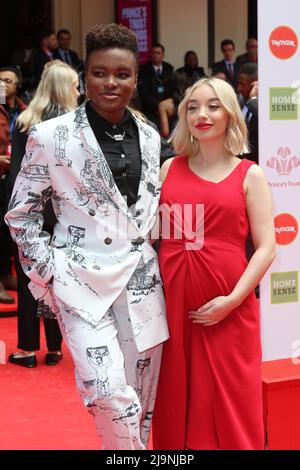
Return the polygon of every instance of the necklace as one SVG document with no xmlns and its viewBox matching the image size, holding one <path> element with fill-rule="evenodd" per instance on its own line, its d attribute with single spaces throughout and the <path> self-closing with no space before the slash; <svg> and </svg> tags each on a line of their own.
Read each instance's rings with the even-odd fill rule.
<svg viewBox="0 0 300 470">
<path fill-rule="evenodd" d="M 125 131 L 124 130 L 123 134 L 119 134 L 111 135 L 109 132 L 105 131 L 105 134 L 111 138 L 112 139 L 116 141 L 123 141 L 125 135 Z"/>
</svg>

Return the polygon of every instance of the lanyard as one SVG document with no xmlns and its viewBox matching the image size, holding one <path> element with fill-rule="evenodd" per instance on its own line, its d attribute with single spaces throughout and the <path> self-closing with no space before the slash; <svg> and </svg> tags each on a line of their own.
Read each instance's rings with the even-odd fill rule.
<svg viewBox="0 0 300 470">
<path fill-rule="evenodd" d="M 10 123 L 10 141 L 12 141 L 12 137 L 13 131 L 15 124 L 17 118 L 19 113 L 20 112 L 16 111 L 11 122 Z"/>
</svg>

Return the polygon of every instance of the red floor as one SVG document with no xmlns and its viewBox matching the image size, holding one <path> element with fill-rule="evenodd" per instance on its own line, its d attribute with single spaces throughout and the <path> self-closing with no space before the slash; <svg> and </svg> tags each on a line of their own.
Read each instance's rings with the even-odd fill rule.
<svg viewBox="0 0 300 470">
<path fill-rule="evenodd" d="M 42 336 L 41 342 L 42 348 L 37 354 L 38 362 L 38 368 L 28 369 L 8 363 L 3 364 L 10 353 L 16 350 L 17 336 L 17 317 L 4 318 L 0 316 L 0 450 L 97 450 L 101 448 L 101 443 L 94 427 L 93 418 L 87 413 L 77 392 L 74 377 L 73 364 L 67 350 L 63 347 L 64 358 L 57 366 L 51 367 L 44 365 L 45 343 L 43 328 L 41 328 Z M 149 447 L 151 450 L 151 439 Z"/>
<path fill-rule="evenodd" d="M 0 317 L 0 450 L 96 450 L 102 447 L 94 427 L 93 419 L 86 411 L 76 390 L 73 374 L 73 366 L 69 355 L 64 347 L 64 358 L 56 367 L 50 367 L 43 364 L 45 349 L 38 352 L 38 367 L 34 369 L 28 369 L 7 363 L 3 364 L 5 357 L 2 350 L 6 347 L 6 357 L 15 350 L 17 339 L 17 317 L 4 318 Z M 41 345 L 45 344 L 44 337 Z"/>
</svg>

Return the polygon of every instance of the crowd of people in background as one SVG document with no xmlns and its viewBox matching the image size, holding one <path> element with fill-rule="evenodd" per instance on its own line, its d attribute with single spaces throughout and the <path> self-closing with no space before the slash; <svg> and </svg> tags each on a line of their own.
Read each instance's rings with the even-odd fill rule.
<svg viewBox="0 0 300 470">
<path fill-rule="evenodd" d="M 229 38 L 221 42 L 222 60 L 213 64 L 209 74 L 200 66 L 195 50 L 185 52 L 183 67 L 176 69 L 164 60 L 165 50 L 161 43 L 153 44 L 151 58 L 146 64 L 139 64 L 138 39 L 130 29 L 113 23 L 93 26 L 85 35 L 85 65 L 71 48 L 71 33 L 65 29 L 40 34 L 38 49 L 26 49 L 14 55 L 15 64 L 0 69 L 2 137 L 0 158 L 1 220 L 1 240 L 0 302 L 14 302 L 7 285 L 18 289 L 18 351 L 8 355 L 9 363 L 29 368 L 37 366 L 36 352 L 39 348 L 39 317 L 44 318 L 47 346 L 45 365 L 54 366 L 63 359 L 61 345 L 63 340 L 73 359 L 77 388 L 89 413 L 94 417 L 96 429 L 105 450 L 146 450 L 152 428 L 154 449 L 166 450 L 235 449 L 265 449 L 261 377 L 261 353 L 259 307 L 254 291 L 276 256 L 271 194 L 263 170 L 258 166 L 258 89 L 257 42 L 253 37 L 247 40 L 245 53 L 235 59 L 235 43 Z M 18 284 L 13 275 L 13 254 Z"/>
<path fill-rule="evenodd" d="M 5 99 L 0 105 L 0 287 L 0 304 L 14 304 L 14 298 L 8 291 L 17 289 L 17 282 L 13 274 L 12 260 L 14 254 L 19 282 L 19 297 L 22 304 L 22 296 L 30 296 L 24 277 L 21 283 L 22 274 L 14 246 L 4 220 L 16 170 L 20 165 L 20 152 L 14 150 L 12 155 L 11 149 L 19 146 L 20 136 L 26 138 L 28 127 L 22 136 L 17 124 L 22 123 L 22 112 L 29 106 L 34 116 L 32 124 L 52 117 L 59 113 L 57 106 L 60 101 L 65 102 L 64 97 L 56 97 L 48 87 L 43 91 L 50 99 L 55 101 L 52 111 L 44 107 L 35 99 L 46 70 L 51 63 L 59 69 L 59 64 L 64 63 L 77 74 L 78 79 L 76 83 L 78 90 L 76 94 L 77 104 L 81 104 L 86 98 L 84 62 L 75 51 L 71 49 L 72 34 L 66 29 L 61 29 L 55 34 L 53 30 L 41 32 L 35 45 L 34 36 L 28 32 L 23 35 L 23 47 L 12 54 L 10 64 L 0 68 L 0 84 L 5 86 Z M 131 103 L 131 109 L 158 130 L 161 136 L 162 149 L 161 154 L 161 163 L 175 155 L 172 146 L 168 141 L 177 121 L 178 106 L 186 90 L 201 78 L 209 75 L 199 63 L 197 53 L 193 50 L 189 50 L 185 53 L 182 67 L 176 69 L 169 63 L 165 61 L 165 48 L 161 43 L 154 43 L 152 49 L 151 60 L 140 66 L 137 88 Z M 212 64 L 211 74 L 228 82 L 236 92 L 249 133 L 249 153 L 245 157 L 258 163 L 258 90 L 257 39 L 248 38 L 245 53 L 235 58 L 235 43 L 230 39 L 224 39 L 221 43 L 222 60 Z M 19 345 L 32 359 L 22 364 L 23 355 L 14 357 L 21 359 L 20 365 L 36 364 L 34 351 L 39 348 L 39 336 L 36 319 L 29 329 L 31 336 L 34 329 L 36 340 L 32 343 L 24 339 L 21 314 L 19 329 Z M 49 347 L 50 352 L 54 350 L 59 353 L 61 339 L 54 339 L 55 347 Z M 33 298 L 31 304 L 33 313 L 36 304 Z M 69 71 L 65 69 L 62 73 L 68 75 Z"/>
</svg>

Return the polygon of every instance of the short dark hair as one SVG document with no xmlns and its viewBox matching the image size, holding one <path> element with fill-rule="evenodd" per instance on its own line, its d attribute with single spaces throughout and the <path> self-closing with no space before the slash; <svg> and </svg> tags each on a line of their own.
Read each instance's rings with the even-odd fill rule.
<svg viewBox="0 0 300 470">
<path fill-rule="evenodd" d="M 238 72 L 238 74 L 242 74 L 246 75 L 250 78 L 256 80 L 257 80 L 258 76 L 258 67 L 256 63 L 254 62 L 248 62 L 241 66 L 241 67 Z"/>
<path fill-rule="evenodd" d="M 157 42 L 153 44 L 152 47 L 153 48 L 161 48 L 163 52 L 164 53 L 165 53 L 165 49 L 163 45 L 160 43 Z"/>
<path fill-rule="evenodd" d="M 246 47 L 249 42 L 250 41 L 254 40 L 257 41 L 257 38 L 253 36 L 251 37 L 249 37 L 246 42 Z"/>
<path fill-rule="evenodd" d="M 58 40 L 61 34 L 66 34 L 70 36 L 71 36 L 71 34 L 69 30 L 65 29 L 60 29 L 57 33 L 57 38 Z"/>
<path fill-rule="evenodd" d="M 223 41 L 222 39 L 221 46 L 221 50 L 223 50 L 223 47 L 228 45 L 232 45 L 234 50 L 235 48 L 235 44 L 233 40 L 229 39 L 224 39 Z"/>
<path fill-rule="evenodd" d="M 39 43 L 44 39 L 49 37 L 54 34 L 55 36 L 55 31 L 51 29 L 47 29 L 38 32 L 37 37 Z"/>
<path fill-rule="evenodd" d="M 0 72 L 12 72 L 16 75 L 18 83 L 18 85 L 21 85 L 22 81 L 22 75 L 20 69 L 16 67 L 10 66 L 4 66 L 0 68 Z"/>
<path fill-rule="evenodd" d="M 99 24 L 92 27 L 85 35 L 86 58 L 85 61 L 87 67 L 89 55 L 93 52 L 101 49 L 118 48 L 128 50 L 132 52 L 138 62 L 138 45 L 136 35 L 129 29 L 124 26 L 113 23 L 109 24 Z"/>
<path fill-rule="evenodd" d="M 197 63 L 197 67 L 198 65 L 198 57 L 195 51 L 191 50 L 190 50 L 186 51 L 186 52 L 184 56 L 184 65 L 186 65 L 187 60 L 190 55 L 192 55 L 196 57 Z"/>
</svg>

